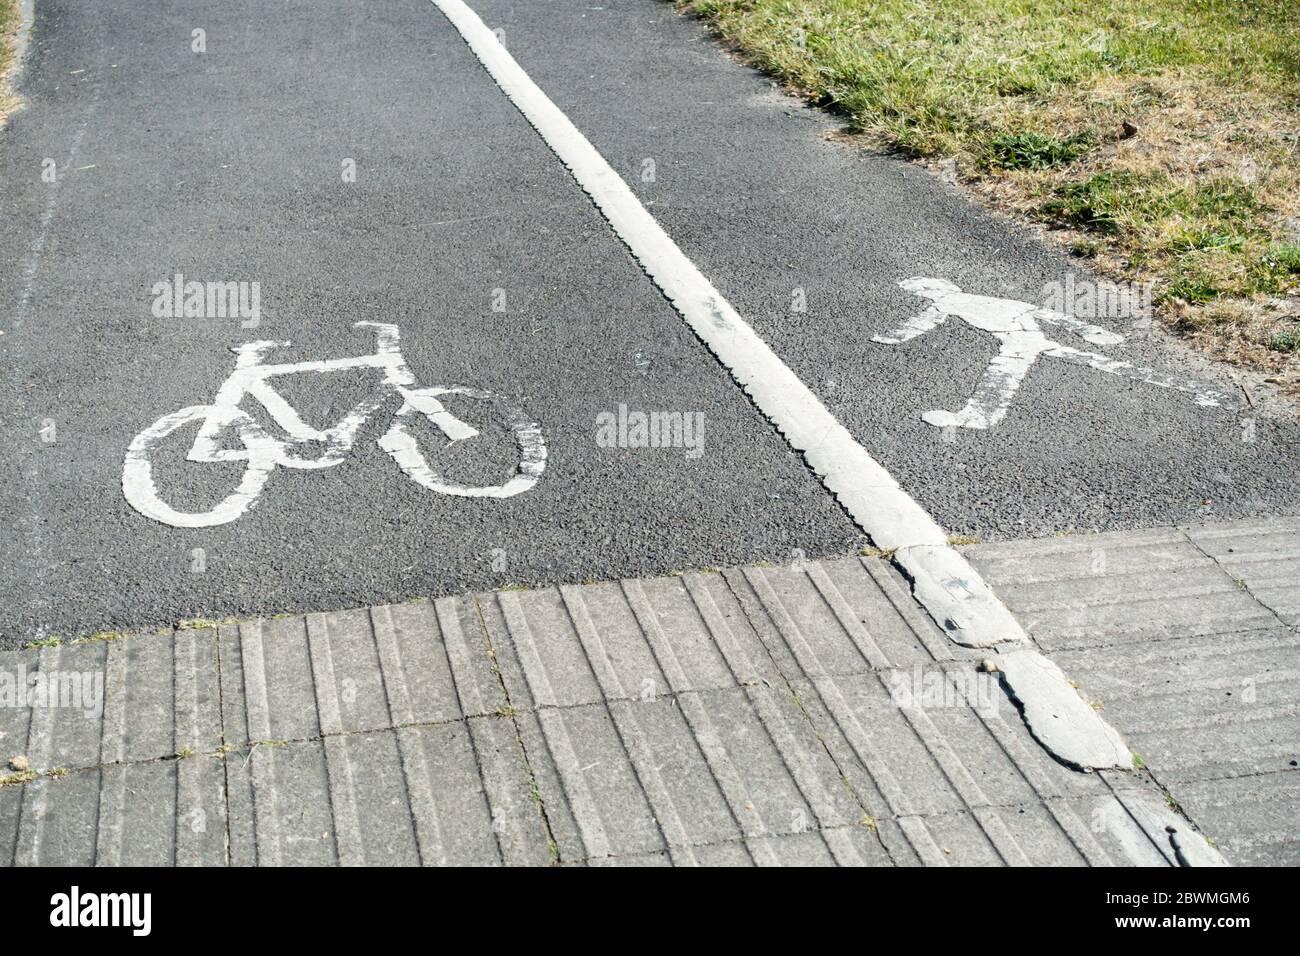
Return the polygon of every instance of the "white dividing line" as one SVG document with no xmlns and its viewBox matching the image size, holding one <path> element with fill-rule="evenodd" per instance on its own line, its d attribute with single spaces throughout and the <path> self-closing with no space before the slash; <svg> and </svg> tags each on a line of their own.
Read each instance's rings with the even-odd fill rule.
<svg viewBox="0 0 1300 956">
<path fill-rule="evenodd" d="M 917 589 L 931 595 L 923 603 L 957 642 L 981 647 L 1024 638 L 1024 632 L 964 559 L 948 545 L 946 534 L 770 349 L 663 230 L 631 190 L 570 121 L 529 78 L 481 20 L 462 0 L 431 0 L 454 25 L 493 78 L 569 170 L 689 326 L 727 368 L 763 414 L 771 420 L 879 548 L 896 551 L 896 560 L 916 579 Z"/>
<path fill-rule="evenodd" d="M 493 33 L 463 0 L 430 0 L 455 27 L 492 78 L 562 162 L 683 319 L 728 370 L 757 407 L 775 425 L 878 548 L 894 552 L 894 560 L 912 579 L 915 597 L 951 639 L 966 646 L 992 647 L 999 644 L 1028 642 L 1024 631 L 971 565 L 947 543 L 947 535 L 761 339 L 656 222 L 629 187 L 565 115 L 527 75 Z M 1114 753 L 1115 732 L 1090 710 L 1077 736 L 1085 745 L 1080 751 L 1057 755 L 1078 766 L 1115 766 L 1114 762 L 1091 763 L 1101 755 Z"/>
</svg>

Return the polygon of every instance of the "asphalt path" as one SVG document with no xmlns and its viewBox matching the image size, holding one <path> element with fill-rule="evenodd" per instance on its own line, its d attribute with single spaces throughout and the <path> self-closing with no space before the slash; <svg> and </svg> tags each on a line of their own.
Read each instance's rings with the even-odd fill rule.
<svg viewBox="0 0 1300 956">
<path fill-rule="evenodd" d="M 853 552 L 868 541 L 665 301 L 580 189 L 429 1 L 226 3 L 41 0 L 22 85 L 29 105 L 0 137 L 0 387 L 4 388 L 0 644 L 206 617 L 353 607 L 517 582 L 590 579 Z M 953 320 L 902 346 L 870 342 L 927 304 L 897 284 L 911 275 L 943 277 L 970 292 L 1033 302 L 1070 268 L 1031 238 L 980 212 L 917 168 L 826 141 L 834 120 L 795 106 L 659 0 L 522 3 L 473 0 L 524 68 L 635 189 L 669 233 L 805 383 L 944 526 L 957 533 L 1001 537 L 1288 511 L 1300 500 L 1296 424 L 1230 402 L 1204 409 L 1184 394 L 1045 359 L 1032 369 L 1003 422 L 986 431 L 936 429 L 919 418 L 928 408 L 960 408 L 994 350 L 991 336 Z M 181 528 L 135 509 L 123 495 L 123 464 L 136 437 L 171 412 L 212 403 L 236 365 L 230 349 L 255 339 L 282 342 L 265 361 L 319 364 L 274 382 L 303 420 L 324 430 L 378 389 L 378 371 L 322 366 L 376 351 L 376 332 L 355 322 L 395 325 L 406 366 L 420 387 L 463 386 L 497 396 L 443 395 L 445 408 L 480 432 L 456 443 L 414 415 L 409 427 L 431 468 L 465 485 L 493 485 L 516 467 L 513 421 L 534 422 L 547 450 L 536 485 L 508 498 L 449 496 L 414 482 L 380 444 L 402 400 L 385 394 L 334 468 L 273 468 L 244 513 L 222 525 Z M 185 462 L 197 428 L 187 424 L 147 449 L 157 494 L 178 511 L 202 514 L 236 490 L 247 462 Z M 189 281 L 257 284 L 260 318 L 158 315 L 156 286 L 180 273 Z M 673 448 L 610 446 L 599 425 L 621 412 L 668 412 L 697 429 Z M 1145 331 L 1115 324 L 1127 339 L 1116 355 L 1232 387 Z M 268 435 L 284 438 L 282 424 L 248 397 L 240 404 Z M 222 447 L 240 449 L 238 429 L 225 430 Z"/>
<path fill-rule="evenodd" d="M 738 65 L 699 23 L 658 2 L 550 3 L 476 0 L 481 17 L 504 32 L 511 53 L 643 198 L 665 228 L 772 348 L 945 528 L 984 539 L 1161 525 L 1291 511 L 1300 505 L 1300 428 L 1294 415 L 1269 415 L 1250 405 L 1234 380 L 1132 316 L 1100 317 L 1096 322 L 1126 337 L 1122 347 L 1099 349 L 1066 332 L 1059 341 L 1213 386 L 1228 396 L 1219 408 L 1201 408 L 1186 394 L 1046 358 L 1035 363 L 1001 424 L 990 430 L 946 433 L 920 420 L 926 410 L 960 408 L 996 349 L 994 337 L 953 320 L 899 347 L 870 342 L 929 304 L 899 287 L 899 281 L 917 275 L 941 277 L 972 293 L 1043 304 L 1045 289 L 1081 288 L 1091 277 L 1033 235 L 977 208 L 957 190 L 914 165 L 828 141 L 842 123 L 781 93 L 763 76 Z M 805 312 L 792 310 L 795 289 L 802 289 Z M 654 162 L 653 183 L 641 175 L 648 159 Z"/>
</svg>

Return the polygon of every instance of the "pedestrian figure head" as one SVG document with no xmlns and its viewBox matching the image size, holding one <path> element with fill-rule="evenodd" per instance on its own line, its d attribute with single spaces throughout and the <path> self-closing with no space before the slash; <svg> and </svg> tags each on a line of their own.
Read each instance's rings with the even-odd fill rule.
<svg viewBox="0 0 1300 956">
<path fill-rule="evenodd" d="M 933 300 L 937 300 L 943 297 L 961 292 L 960 287 L 949 281 L 938 278 L 919 276 L 899 281 L 900 287 L 919 296 Z"/>
</svg>

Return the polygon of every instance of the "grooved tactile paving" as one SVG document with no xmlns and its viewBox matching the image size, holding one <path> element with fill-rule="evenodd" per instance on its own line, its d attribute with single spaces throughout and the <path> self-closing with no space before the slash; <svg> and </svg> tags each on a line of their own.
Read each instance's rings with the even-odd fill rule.
<svg viewBox="0 0 1300 956">
<path fill-rule="evenodd" d="M 1062 766 L 1035 742 L 995 675 L 982 673 L 978 653 L 955 646 L 917 608 L 896 568 L 881 559 L 847 558 L 646 579 L 499 592 L 332 613 L 262 619 L 0 655 L 0 667 L 48 676 L 78 673 L 103 680 L 103 709 L 39 706 L 0 711 L 5 750 L 26 755 L 37 778 L 0 786 L 0 859 L 17 863 L 302 865 L 583 864 L 890 865 L 1175 863 L 1176 852 L 1154 818 L 1164 804 L 1156 786 L 1141 773 L 1084 774 Z"/>
</svg>

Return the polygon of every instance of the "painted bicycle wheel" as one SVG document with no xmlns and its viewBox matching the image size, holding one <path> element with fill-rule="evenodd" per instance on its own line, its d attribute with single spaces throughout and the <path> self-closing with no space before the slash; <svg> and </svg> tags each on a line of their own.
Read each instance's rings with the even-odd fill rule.
<svg viewBox="0 0 1300 956">
<path fill-rule="evenodd" d="M 161 418 L 143 431 L 131 442 L 124 460 L 122 483 L 124 497 L 133 508 L 145 516 L 176 527 L 207 527 L 229 523 L 244 514 L 257 498 L 278 461 L 279 443 L 270 437 L 244 411 L 210 405 L 188 407 Z M 162 499 L 153 479 L 153 456 L 163 441 L 183 426 L 204 421 L 215 423 L 219 430 L 233 429 L 247 450 L 247 465 L 236 489 L 206 512 L 180 512 Z"/>
<path fill-rule="evenodd" d="M 391 427 L 378 443 L 396 462 L 403 473 L 419 484 L 433 491 L 454 496 L 508 498 L 528 490 L 536 484 L 545 469 L 547 452 L 541 428 L 525 417 L 521 410 L 506 407 L 498 397 L 489 392 L 461 385 L 444 388 L 434 387 L 407 390 L 405 402 L 399 410 Z M 422 416 L 452 444 L 486 441 L 487 433 L 496 430 L 508 435 L 514 446 L 512 473 L 498 483 L 483 483 L 480 479 L 448 475 L 449 464 L 435 465 L 422 447 L 422 441 L 411 427 L 417 416 Z M 456 409 L 454 413 L 447 408 L 448 403 Z"/>
</svg>

